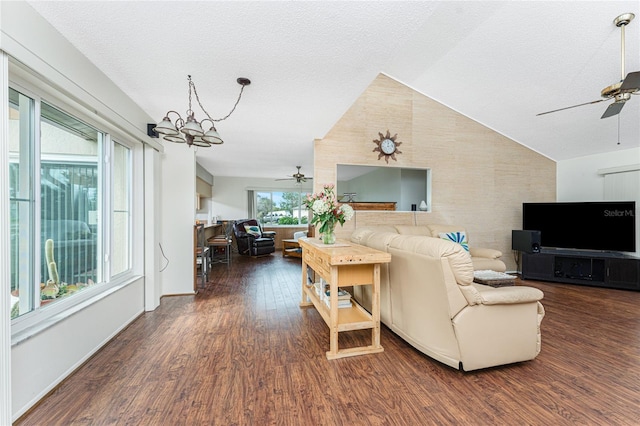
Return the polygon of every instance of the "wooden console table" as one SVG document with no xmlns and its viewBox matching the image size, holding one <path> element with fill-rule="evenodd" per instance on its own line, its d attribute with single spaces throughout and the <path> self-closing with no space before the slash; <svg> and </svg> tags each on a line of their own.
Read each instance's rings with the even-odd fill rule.
<svg viewBox="0 0 640 426">
<path fill-rule="evenodd" d="M 338 240 L 334 245 L 326 245 L 316 238 L 300 238 L 298 242 L 302 248 L 302 296 L 301 307 L 314 306 L 330 328 L 330 350 L 326 353 L 327 359 L 332 359 L 365 354 L 378 353 L 384 350 L 380 343 L 380 264 L 390 262 L 391 258 L 390 254 L 343 240 Z M 352 308 L 338 308 L 338 287 L 372 285 L 372 303 L 371 314 L 352 299 Z M 371 329 L 371 345 L 344 349 L 338 349 L 338 334 L 344 331 Z M 314 271 L 316 276 L 324 279 L 330 285 L 330 308 L 320 299 L 312 283 L 308 280 L 308 266 Z"/>
</svg>

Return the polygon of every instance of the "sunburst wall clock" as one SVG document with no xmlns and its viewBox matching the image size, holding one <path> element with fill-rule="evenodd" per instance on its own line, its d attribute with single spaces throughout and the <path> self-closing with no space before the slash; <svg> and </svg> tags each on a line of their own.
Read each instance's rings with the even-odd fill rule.
<svg viewBox="0 0 640 426">
<path fill-rule="evenodd" d="M 373 152 L 379 152 L 378 160 L 384 157 L 387 164 L 390 158 L 397 162 L 396 154 L 400 154 L 403 152 L 397 149 L 403 143 L 395 140 L 398 138 L 396 133 L 392 138 L 388 129 L 386 135 L 386 136 L 379 132 L 379 139 L 374 139 L 373 141 L 377 146 L 373 150 Z"/>
</svg>

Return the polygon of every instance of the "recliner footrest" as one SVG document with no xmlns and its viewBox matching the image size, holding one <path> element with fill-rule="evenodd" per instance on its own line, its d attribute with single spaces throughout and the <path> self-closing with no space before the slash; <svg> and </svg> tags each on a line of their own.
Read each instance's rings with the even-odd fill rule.
<svg viewBox="0 0 640 426">
<path fill-rule="evenodd" d="M 272 246 L 274 245 L 274 241 L 272 239 L 268 238 L 258 238 L 253 241 L 253 246 L 258 247 Z"/>
</svg>

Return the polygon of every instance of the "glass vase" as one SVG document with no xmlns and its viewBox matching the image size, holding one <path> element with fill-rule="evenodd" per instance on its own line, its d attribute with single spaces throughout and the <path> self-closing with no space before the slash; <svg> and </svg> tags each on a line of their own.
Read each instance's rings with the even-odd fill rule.
<svg viewBox="0 0 640 426">
<path fill-rule="evenodd" d="M 331 228 L 322 234 L 322 240 L 324 244 L 334 244 L 336 241 L 336 236 L 334 231 L 335 231 L 333 227 L 331 227 Z"/>
</svg>

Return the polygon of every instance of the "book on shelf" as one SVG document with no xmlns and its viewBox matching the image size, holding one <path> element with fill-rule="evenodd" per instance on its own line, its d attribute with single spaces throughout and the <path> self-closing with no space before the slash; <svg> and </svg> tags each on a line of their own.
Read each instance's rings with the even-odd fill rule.
<svg viewBox="0 0 640 426">
<path fill-rule="evenodd" d="M 350 300 L 351 296 L 350 293 L 344 290 L 339 288 L 338 291 L 338 300 Z M 326 297 L 329 298 L 330 296 L 330 290 L 326 288 L 325 293 Z"/>
<path fill-rule="evenodd" d="M 320 300 L 324 302 L 326 306 L 330 307 L 330 290 L 329 285 L 324 279 L 320 278 L 320 281 L 313 283 L 314 289 Z M 338 308 L 349 308 L 352 306 L 351 299 L 351 294 L 344 289 L 338 288 Z"/>
<path fill-rule="evenodd" d="M 352 306 L 351 300 L 350 299 L 348 300 L 339 300 L 338 303 L 338 308 L 340 309 L 347 308 L 351 308 Z M 326 306 L 330 308 L 330 299 L 328 298 L 324 298 L 324 302 L 326 305 Z"/>
</svg>

